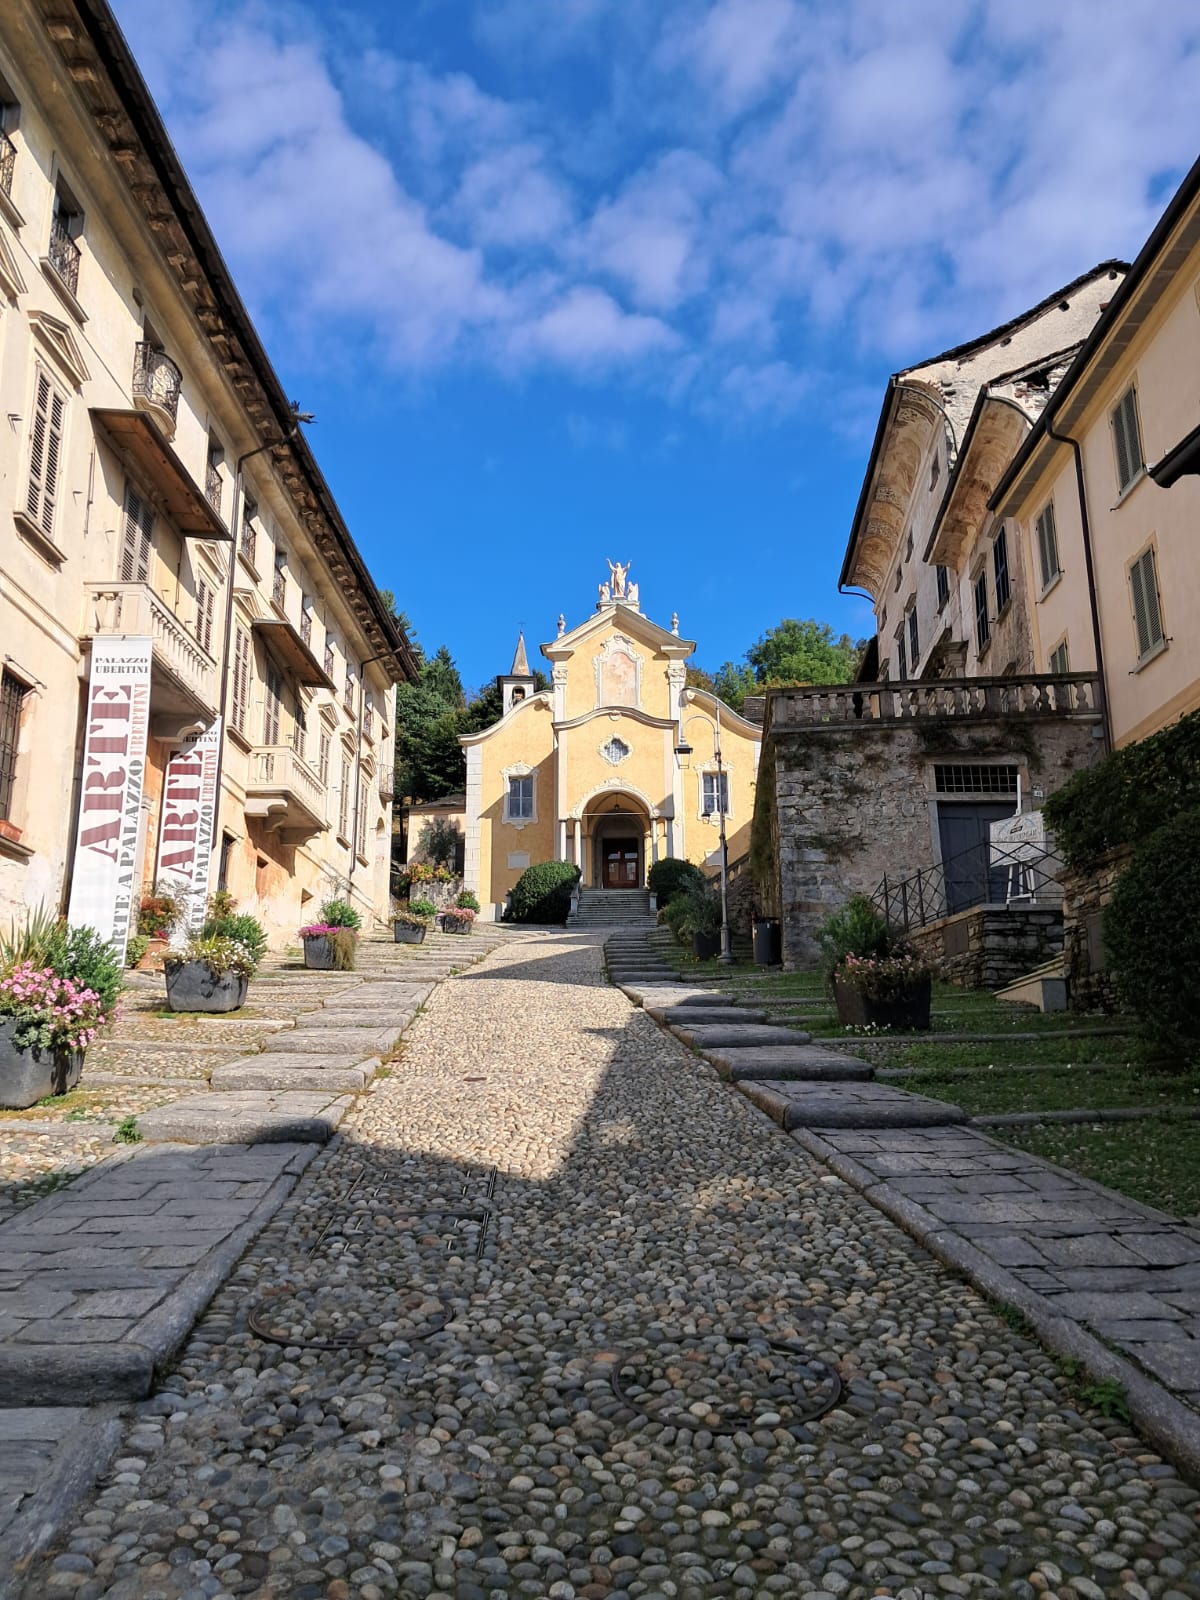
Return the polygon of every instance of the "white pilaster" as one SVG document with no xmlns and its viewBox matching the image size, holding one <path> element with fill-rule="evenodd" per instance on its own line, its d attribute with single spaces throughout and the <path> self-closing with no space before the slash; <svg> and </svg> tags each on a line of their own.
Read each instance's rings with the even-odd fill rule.
<svg viewBox="0 0 1200 1600">
<path fill-rule="evenodd" d="M 474 892 L 481 902 L 491 897 L 482 892 L 480 881 L 481 857 L 482 746 L 477 744 L 466 748 L 466 786 L 465 790 L 466 824 L 464 855 L 464 887 Z"/>
</svg>

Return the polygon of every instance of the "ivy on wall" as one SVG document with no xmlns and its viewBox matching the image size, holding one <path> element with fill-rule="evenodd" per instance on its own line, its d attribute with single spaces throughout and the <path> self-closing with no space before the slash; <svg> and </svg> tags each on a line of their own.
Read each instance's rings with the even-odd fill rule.
<svg viewBox="0 0 1200 1600">
<path fill-rule="evenodd" d="M 1200 810 L 1200 710 L 1144 740 L 1114 752 L 1094 768 L 1076 773 L 1067 783 L 1048 797 L 1043 811 L 1066 863 L 1075 870 L 1087 869 L 1112 849 L 1138 844 L 1156 830 L 1191 811 Z"/>
</svg>

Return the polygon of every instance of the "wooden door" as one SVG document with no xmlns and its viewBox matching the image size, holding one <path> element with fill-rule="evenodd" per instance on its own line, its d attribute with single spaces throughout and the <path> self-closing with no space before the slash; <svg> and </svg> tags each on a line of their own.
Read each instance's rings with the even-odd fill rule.
<svg viewBox="0 0 1200 1600">
<path fill-rule="evenodd" d="M 603 859 L 603 887 L 607 889 L 629 889 L 638 887 L 638 846 L 635 840 L 605 841 Z"/>
</svg>

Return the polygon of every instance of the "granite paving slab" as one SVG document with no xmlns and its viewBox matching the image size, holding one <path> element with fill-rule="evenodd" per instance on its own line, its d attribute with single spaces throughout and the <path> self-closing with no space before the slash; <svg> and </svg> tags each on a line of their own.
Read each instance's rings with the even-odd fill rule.
<svg viewBox="0 0 1200 1600">
<path fill-rule="evenodd" d="M 6 1575 L 16 1574 L 49 1540 L 58 1524 L 72 1511 L 112 1455 L 120 1439 L 121 1423 L 114 1405 L 58 1406 L 0 1408 L 0 1596 L 9 1593 Z"/>
<path fill-rule="evenodd" d="M 191 1144 L 327 1143 L 353 1102 L 353 1096 L 291 1089 L 234 1091 L 185 1097 L 138 1116 L 138 1128 L 145 1141 Z"/>
<path fill-rule="evenodd" d="M 360 1093 L 378 1070 L 378 1059 L 348 1062 L 343 1058 L 323 1058 L 340 1064 L 323 1065 L 318 1057 L 264 1057 L 252 1058 L 215 1070 L 210 1081 L 213 1091 L 226 1092 L 244 1090 L 302 1090 L 329 1094 Z"/>
<path fill-rule="evenodd" d="M 633 985 L 622 982 L 617 985 L 635 1004 L 644 1007 L 656 1005 L 663 1006 L 685 1006 L 710 1008 L 714 1006 L 726 1007 L 731 1003 L 727 996 L 712 991 L 692 990 L 668 984 Z"/>
<path fill-rule="evenodd" d="M 788 1131 L 798 1128 L 927 1128 L 966 1122 L 967 1118 L 963 1108 L 875 1083 L 835 1083 L 805 1084 L 792 1080 L 740 1081 L 738 1089 Z"/>
<path fill-rule="evenodd" d="M 755 1049 L 713 1048 L 702 1051 L 721 1077 L 734 1083 L 768 1079 L 780 1080 L 866 1082 L 872 1079 L 873 1069 L 868 1062 L 816 1045 L 783 1046 Z"/>
<path fill-rule="evenodd" d="M 71 1187 L 29 1206 L 0 1228 L 0 1407 L 66 1405 L 145 1396 L 157 1367 L 169 1357 L 249 1242 L 276 1211 L 316 1152 L 314 1145 L 273 1145 L 190 1148 L 174 1145 L 136 1146 L 79 1179 Z"/>
<path fill-rule="evenodd" d="M 644 1007 L 655 1020 L 670 1025 L 676 1023 L 687 1026 L 700 1025 L 707 1027 L 726 1025 L 742 1026 L 762 1024 L 768 1021 L 767 1012 L 748 1007 L 736 1007 L 727 1004 L 704 1008 L 702 1017 L 698 1016 L 694 1008 L 686 1005 L 663 1007 Z"/>
<path fill-rule="evenodd" d="M 1200 1229 L 1021 1150 L 998 1144 L 974 1129 L 945 1127 L 909 1132 L 824 1129 L 792 1135 L 941 1258 L 959 1267 L 975 1282 L 1027 1314 L 1054 1346 L 1100 1367 L 1120 1357 L 1112 1372 L 1149 1415 L 1171 1427 L 1173 1445 L 1200 1469 Z M 1151 1391 L 1139 1388 L 1139 1373 L 1166 1385 L 1194 1409 L 1181 1417 Z"/>
<path fill-rule="evenodd" d="M 382 1028 L 395 1021 L 398 1028 L 406 1027 L 418 1010 L 417 1001 L 401 1000 L 390 1006 L 374 1004 L 353 1010 L 340 1009 L 324 1009 L 304 1017 L 302 1031 L 305 1036 L 311 1035 L 314 1030 Z"/>
<path fill-rule="evenodd" d="M 288 1036 L 285 1047 L 271 1054 L 327 1057 L 332 1053 L 349 1057 L 348 1064 L 388 1050 L 395 1043 L 409 1018 L 400 1012 L 394 1021 L 386 1026 L 343 1027 L 330 1033 L 329 1029 L 304 1029 Z"/>
<path fill-rule="evenodd" d="M 767 1024 L 749 1025 L 726 1024 L 714 1025 L 687 1022 L 670 1024 L 670 1030 L 685 1043 L 703 1052 L 719 1047 L 753 1049 L 771 1046 L 808 1044 L 810 1036 L 801 1030 Z"/>
</svg>

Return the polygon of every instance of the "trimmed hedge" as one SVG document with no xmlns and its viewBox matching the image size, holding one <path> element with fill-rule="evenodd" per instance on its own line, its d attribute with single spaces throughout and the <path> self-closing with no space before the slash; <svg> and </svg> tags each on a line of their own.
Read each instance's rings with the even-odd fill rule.
<svg viewBox="0 0 1200 1600">
<path fill-rule="evenodd" d="M 1048 798 L 1043 811 L 1065 862 L 1075 870 L 1088 867 L 1109 851 L 1127 845 L 1135 846 L 1173 819 L 1200 809 L 1200 712 L 1194 712 L 1146 739 L 1118 750 L 1094 768 L 1079 772 Z"/>
<path fill-rule="evenodd" d="M 1200 808 L 1181 814 L 1141 842 L 1120 878 L 1104 916 L 1104 938 L 1122 1002 L 1140 1018 L 1146 1037 L 1155 1051 L 1178 1062 L 1200 1059 L 1200 916 Z"/>
<path fill-rule="evenodd" d="M 564 924 L 569 913 L 572 892 L 580 876 L 579 868 L 570 862 L 549 861 L 532 865 L 523 872 L 512 891 L 511 906 L 512 919 L 517 922 Z"/>
<path fill-rule="evenodd" d="M 648 889 L 656 895 L 659 908 L 663 909 L 677 897 L 696 885 L 705 881 L 703 873 L 692 863 L 682 858 L 664 857 L 657 861 L 650 867 L 648 875 Z"/>
</svg>

